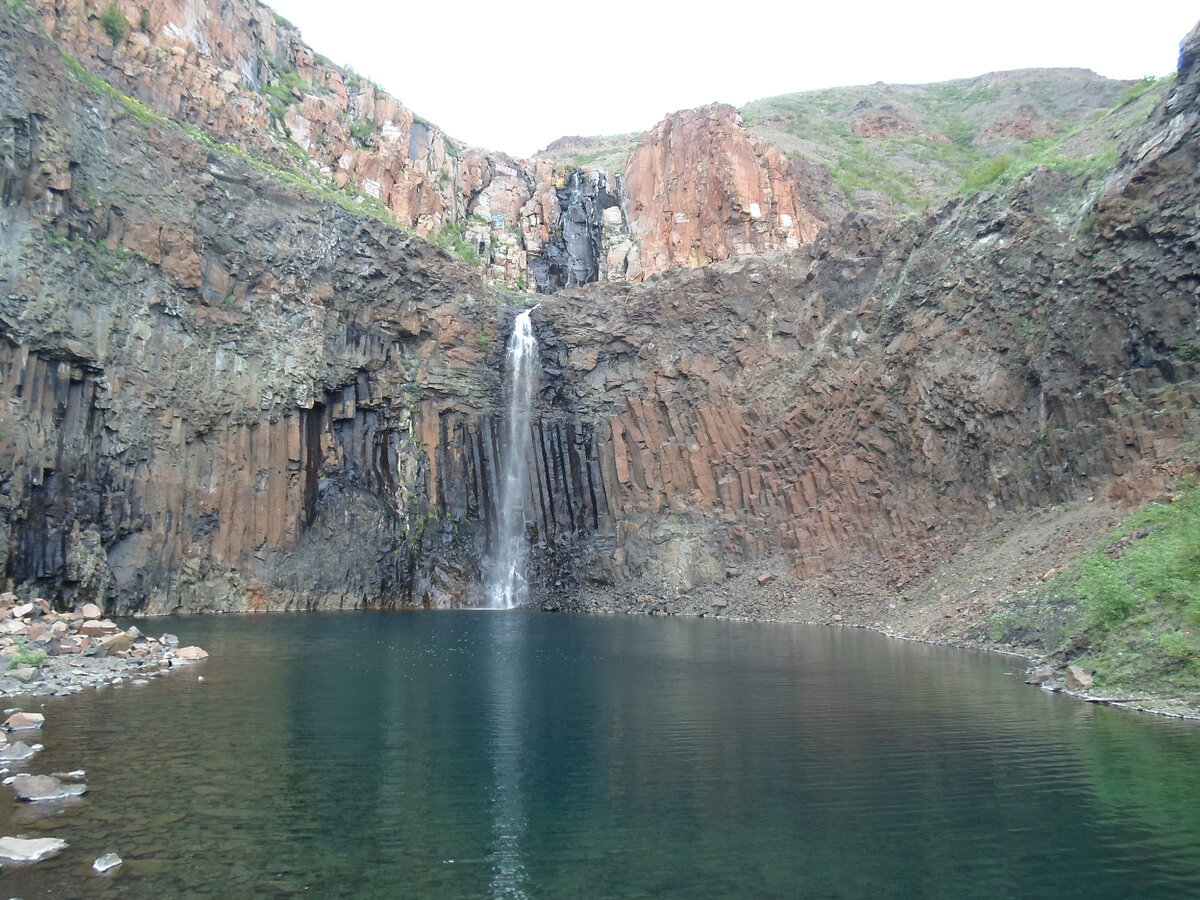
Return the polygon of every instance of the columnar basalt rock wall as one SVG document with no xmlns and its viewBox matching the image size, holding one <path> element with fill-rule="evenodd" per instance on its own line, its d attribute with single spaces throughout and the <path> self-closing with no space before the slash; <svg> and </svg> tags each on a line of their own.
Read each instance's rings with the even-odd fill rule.
<svg viewBox="0 0 1200 900">
<path fill-rule="evenodd" d="M 0 372 L 7 402 L 0 409 L 0 503 L 4 518 L 2 572 L 12 583 L 33 585 L 63 605 L 94 599 L 112 611 L 390 605 L 410 600 L 415 584 L 430 582 L 415 525 L 428 509 L 428 462 L 416 439 L 420 410 L 480 415 L 494 408 L 499 383 L 484 347 L 498 338 L 495 304 L 477 278 L 438 247 L 372 220 L 361 219 L 262 175 L 236 156 L 209 151 L 182 133 L 140 120 L 112 96 L 83 89 L 69 75 L 57 50 L 28 19 L 15 15 L 0 21 L 0 225 L 6 238 L 0 243 Z M 430 588 L 426 600 L 448 602 Z"/>
<path fill-rule="evenodd" d="M 78 80 L 36 23 L 12 6 L 0 19 L 0 505 L 3 577 L 69 605 L 92 599 L 113 612 L 472 604 L 496 516 L 501 352 L 514 310 L 460 263 L 426 241 L 323 202 L 232 154 L 210 148 Z M 887 554 L 918 573 L 998 515 L 1097 492 L 1140 501 L 1163 490 L 1197 426 L 1196 322 L 1200 299 L 1195 34 L 1173 93 L 1092 202 L 1065 176 L 1037 170 L 1008 197 L 981 195 L 902 223 L 852 217 L 796 249 L 559 293 L 532 313 L 545 364 L 529 474 L 534 577 L 541 597 L 566 602 L 575 583 L 644 579 L 685 588 L 778 554 L 799 574 Z M 554 213 L 543 184 L 481 157 L 471 172 L 490 209 L 552 234 Z M 730 205 L 725 225 L 744 235 L 748 219 Z M 763 171 L 774 207 L 784 193 Z"/>
<path fill-rule="evenodd" d="M 430 535 L 423 551 L 438 555 L 439 590 L 426 593 L 419 587 L 414 602 L 438 605 L 449 603 L 483 604 L 479 589 L 482 561 L 495 551 L 499 513 L 502 420 L 498 415 L 464 415 L 453 411 L 437 416 L 423 410 L 418 426 L 430 462 L 426 527 Z M 602 443 L 593 429 L 570 412 L 547 409 L 532 422 L 533 454 L 527 462 L 525 508 L 532 514 L 526 529 L 531 548 L 532 580 L 541 597 L 563 594 L 580 576 L 578 563 L 613 532 L 613 516 L 601 464 Z"/>
<path fill-rule="evenodd" d="M 989 195 L 949 204 L 916 224 L 852 218 L 800 252 L 671 273 L 641 285 L 561 294 L 541 309 L 578 406 L 605 436 L 600 453 L 616 534 L 607 557 L 594 556 L 588 576 L 617 582 L 643 578 L 685 589 L 767 556 L 782 557 L 798 575 L 886 555 L 916 575 L 963 544 L 979 527 L 1013 511 L 1100 494 L 1134 503 L 1157 497 L 1191 465 L 1185 448 L 1200 426 L 1196 319 L 1200 298 L 1197 142 L 1200 116 L 1182 100 L 1199 76 L 1186 66 L 1159 116 L 1128 148 L 1100 197 L 1082 208 L 1071 181 L 1046 169 L 1033 172 L 1007 199 Z"/>
</svg>

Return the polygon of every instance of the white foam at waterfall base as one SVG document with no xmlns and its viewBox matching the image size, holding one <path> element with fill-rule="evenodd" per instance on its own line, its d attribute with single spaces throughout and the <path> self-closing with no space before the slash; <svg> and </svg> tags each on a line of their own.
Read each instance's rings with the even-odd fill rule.
<svg viewBox="0 0 1200 900">
<path fill-rule="evenodd" d="M 528 554 L 526 527 L 527 468 L 532 451 L 531 423 L 533 398 L 540 368 L 537 342 L 530 319 L 531 309 L 517 315 L 507 347 L 505 388 L 507 401 L 500 460 L 501 465 L 495 551 L 487 587 L 487 605 L 493 609 L 511 609 L 527 601 L 526 561 Z"/>
</svg>

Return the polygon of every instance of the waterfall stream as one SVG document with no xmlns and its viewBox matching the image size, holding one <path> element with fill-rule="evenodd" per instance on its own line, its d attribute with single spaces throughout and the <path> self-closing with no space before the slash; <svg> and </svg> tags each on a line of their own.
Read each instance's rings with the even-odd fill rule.
<svg viewBox="0 0 1200 900">
<path fill-rule="evenodd" d="M 526 499 L 528 495 L 528 463 L 532 452 L 531 419 L 533 398 L 540 366 L 537 341 L 532 329 L 529 309 L 517 316 L 507 347 L 506 358 L 507 372 L 505 386 L 507 401 L 500 460 L 501 466 L 495 551 L 487 587 L 488 608 L 509 609 L 524 603 L 528 596 L 525 568 L 528 551 L 526 536 Z"/>
</svg>

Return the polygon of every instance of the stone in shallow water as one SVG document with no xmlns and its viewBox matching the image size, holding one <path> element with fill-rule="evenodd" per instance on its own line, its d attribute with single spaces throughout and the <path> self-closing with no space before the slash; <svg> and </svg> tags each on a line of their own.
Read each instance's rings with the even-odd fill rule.
<svg viewBox="0 0 1200 900">
<path fill-rule="evenodd" d="M 179 658 L 189 660 L 198 660 L 207 658 L 209 653 L 197 646 L 188 646 L 180 648 L 175 651 L 175 655 Z"/>
<path fill-rule="evenodd" d="M 26 744 L 22 741 L 17 741 L 0 749 L 0 763 L 22 761 L 31 758 L 40 749 L 40 745 L 36 744 L 32 746 Z"/>
<path fill-rule="evenodd" d="M 93 871 L 99 874 L 103 874 L 121 865 L 124 861 L 115 853 L 108 853 L 95 860 L 93 864 Z"/>
<path fill-rule="evenodd" d="M 3 728 L 8 731 L 34 730 L 41 728 L 44 722 L 44 715 L 39 713 L 31 713 L 22 711 L 18 711 L 9 716 L 7 720 L 3 723 Z"/>
<path fill-rule="evenodd" d="M 14 778 L 12 785 L 18 799 L 30 802 L 57 800 L 80 796 L 88 790 L 87 786 L 83 784 L 64 784 L 54 777 L 45 775 L 19 775 Z"/>
<path fill-rule="evenodd" d="M 57 854 L 69 846 L 65 841 L 55 838 L 46 838 L 26 839 L 15 837 L 6 836 L 0 838 L 0 859 L 15 862 L 36 862 Z"/>
<path fill-rule="evenodd" d="M 1045 684 L 1051 681 L 1055 678 L 1057 673 L 1053 666 L 1047 665 L 1042 665 L 1035 668 L 1030 672 L 1026 682 L 1028 684 Z"/>
</svg>

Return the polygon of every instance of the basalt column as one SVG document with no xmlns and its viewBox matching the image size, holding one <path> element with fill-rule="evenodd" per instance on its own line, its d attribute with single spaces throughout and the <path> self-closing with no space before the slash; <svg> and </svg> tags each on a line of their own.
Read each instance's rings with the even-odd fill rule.
<svg viewBox="0 0 1200 900">
<path fill-rule="evenodd" d="M 577 169 L 564 179 L 556 191 L 561 211 L 561 229 L 530 262 L 539 293 L 550 294 L 562 289 L 598 281 L 602 249 L 602 219 L 605 208 L 617 205 L 617 198 L 608 191 L 606 176 L 601 172 L 594 183 Z"/>
</svg>

